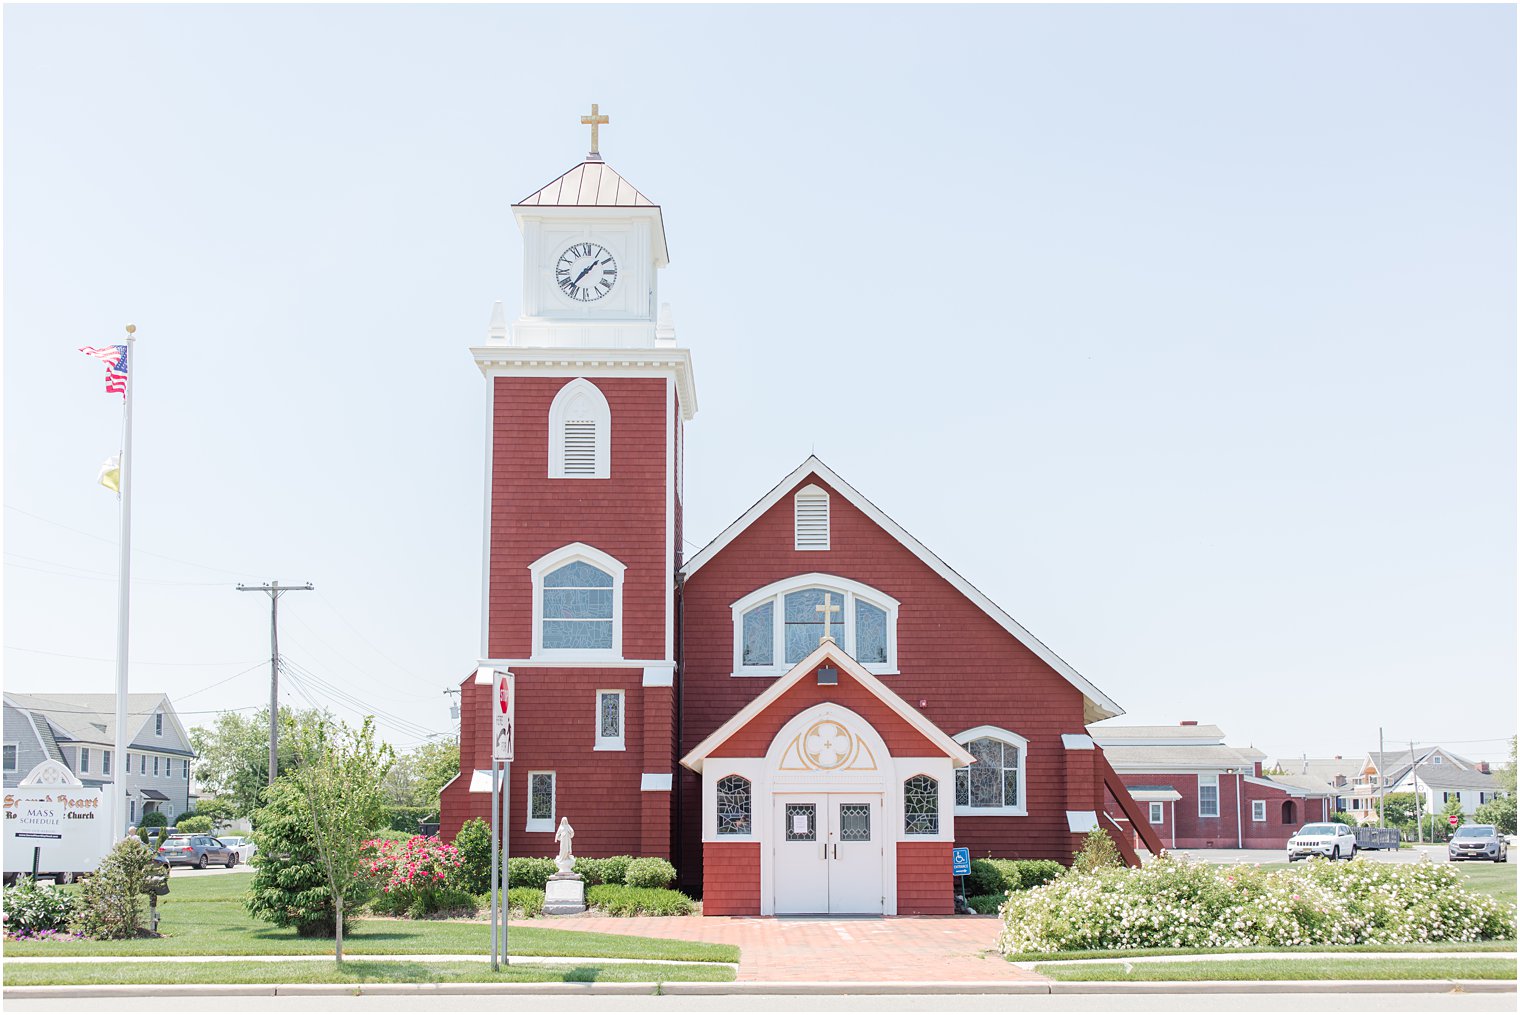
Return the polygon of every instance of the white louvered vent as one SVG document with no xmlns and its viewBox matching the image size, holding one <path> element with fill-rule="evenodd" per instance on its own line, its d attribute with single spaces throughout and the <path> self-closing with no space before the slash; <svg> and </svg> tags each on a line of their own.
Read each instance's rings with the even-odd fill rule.
<svg viewBox="0 0 1520 1015">
<path fill-rule="evenodd" d="M 597 423 L 592 420 L 566 420 L 563 444 L 563 475 L 567 477 L 576 476 L 595 476 L 597 472 Z"/>
<path fill-rule="evenodd" d="M 795 550 L 820 551 L 830 549 L 830 510 L 828 493 L 815 486 L 810 486 L 798 492 L 794 500 Z"/>
</svg>

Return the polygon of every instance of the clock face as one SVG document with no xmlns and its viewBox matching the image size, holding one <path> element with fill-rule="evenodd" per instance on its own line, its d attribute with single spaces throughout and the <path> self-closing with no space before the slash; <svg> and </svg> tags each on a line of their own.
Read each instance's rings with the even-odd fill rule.
<svg viewBox="0 0 1520 1015">
<path fill-rule="evenodd" d="M 617 282 L 618 268 L 613 255 L 602 246 L 592 242 L 581 242 L 572 245 L 562 253 L 555 266 L 555 282 L 560 291 L 570 299 L 585 302 L 599 300 L 612 291 Z"/>
</svg>

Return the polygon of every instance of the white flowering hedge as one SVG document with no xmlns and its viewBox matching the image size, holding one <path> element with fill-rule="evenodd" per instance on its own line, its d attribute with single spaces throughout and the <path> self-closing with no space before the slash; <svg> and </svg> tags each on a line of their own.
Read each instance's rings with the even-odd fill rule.
<svg viewBox="0 0 1520 1015">
<path fill-rule="evenodd" d="M 1097 949 L 1202 948 L 1492 940 L 1516 937 L 1516 909 L 1466 889 L 1452 865 L 1313 860 L 1296 869 L 1265 870 L 1251 866 L 1223 867 L 1164 856 L 1138 868 L 1107 868 L 1086 875 L 1072 872 L 1036 889 L 1012 894 L 1001 910 L 1000 950 L 1005 954 Z"/>
</svg>

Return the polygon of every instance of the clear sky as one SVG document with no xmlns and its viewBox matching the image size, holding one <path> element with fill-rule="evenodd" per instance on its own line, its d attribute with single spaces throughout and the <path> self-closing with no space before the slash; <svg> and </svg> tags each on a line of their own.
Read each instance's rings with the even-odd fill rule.
<svg viewBox="0 0 1520 1015">
<path fill-rule="evenodd" d="M 169 692 L 192 721 L 267 698 L 268 600 L 232 590 L 237 580 L 313 581 L 318 589 L 282 600 L 282 649 L 311 675 L 303 691 L 351 718 L 342 694 L 374 704 L 397 745 L 451 729 L 444 692 L 472 669 L 478 649 L 483 382 L 466 349 L 483 340 L 494 300 L 520 311 L 520 241 L 508 206 L 582 159 L 591 101 L 612 117 L 600 146 L 609 163 L 664 208 L 672 260 L 660 284 L 695 363 L 701 411 L 688 430 L 687 531 L 693 553 L 813 450 L 1142 722 L 1209 721 L 1278 758 L 1375 750 L 1379 730 L 1496 760 L 1515 725 L 1515 15 L 1512 6 L 828 7 L 6 6 L 4 9 L 5 687 L 35 692 L 112 690 L 117 504 L 95 473 L 118 443 L 120 408 L 78 346 L 118 341 L 128 320 L 138 324 L 132 689 Z"/>
</svg>

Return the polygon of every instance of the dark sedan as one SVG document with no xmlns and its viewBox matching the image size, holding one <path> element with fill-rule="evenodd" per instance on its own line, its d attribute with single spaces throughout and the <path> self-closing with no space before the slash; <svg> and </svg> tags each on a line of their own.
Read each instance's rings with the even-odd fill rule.
<svg viewBox="0 0 1520 1015">
<path fill-rule="evenodd" d="M 214 837 L 207 835 L 176 835 L 167 839 L 158 849 L 158 859 L 170 865 L 182 864 L 204 869 L 213 863 L 223 864 L 228 868 L 234 867 L 239 861 L 238 853 Z"/>
<path fill-rule="evenodd" d="M 1448 844 L 1448 859 L 1452 862 L 1467 860 L 1484 860 L 1500 863 L 1507 863 L 1507 845 L 1503 836 L 1499 835 L 1494 825 L 1463 825 L 1456 830 Z"/>
</svg>

